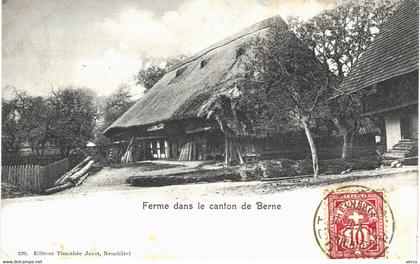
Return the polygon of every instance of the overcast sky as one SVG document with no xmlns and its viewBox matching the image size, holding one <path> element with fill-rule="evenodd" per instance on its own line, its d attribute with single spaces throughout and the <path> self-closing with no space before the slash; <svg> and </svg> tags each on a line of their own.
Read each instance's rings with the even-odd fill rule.
<svg viewBox="0 0 420 264">
<path fill-rule="evenodd" d="M 333 5 L 334 0 L 7 0 L 3 0 L 2 53 L 2 78 L 3 96 L 7 96 L 9 90 L 4 87 L 11 85 L 21 90 L 25 90 L 34 95 L 46 95 L 52 87 L 67 85 L 85 86 L 93 89 L 100 95 L 109 95 L 123 82 L 132 84 L 134 93 L 142 90 L 133 86 L 133 76 L 140 69 L 142 57 L 168 57 L 182 54 L 190 55 L 243 28 L 268 17 L 279 14 L 285 19 L 290 15 L 296 15 L 306 19 Z"/>
</svg>

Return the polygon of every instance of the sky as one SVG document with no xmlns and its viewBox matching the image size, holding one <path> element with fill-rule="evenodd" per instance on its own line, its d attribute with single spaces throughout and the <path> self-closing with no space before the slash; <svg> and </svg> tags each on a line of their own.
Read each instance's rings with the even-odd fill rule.
<svg viewBox="0 0 420 264">
<path fill-rule="evenodd" d="M 94 90 L 98 95 L 106 96 L 114 92 L 122 82 L 129 84 L 135 97 L 139 97 L 143 92 L 142 88 L 135 85 L 134 76 L 141 67 L 143 59 L 149 57 L 164 58 L 182 55 L 189 56 L 226 37 L 245 27 L 269 17 L 280 14 L 284 19 L 291 15 L 307 19 L 326 9 L 334 7 L 334 0 L 87 0 L 3 0 L 2 11 L 2 96 L 6 98 L 11 95 L 12 87 L 27 92 L 32 95 L 48 95 L 51 90 L 68 85 L 88 87 Z"/>
</svg>

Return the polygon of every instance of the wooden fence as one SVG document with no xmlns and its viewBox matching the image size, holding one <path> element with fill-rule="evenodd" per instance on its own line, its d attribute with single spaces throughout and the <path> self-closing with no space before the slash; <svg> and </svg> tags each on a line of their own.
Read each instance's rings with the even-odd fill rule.
<svg viewBox="0 0 420 264">
<path fill-rule="evenodd" d="M 44 166 L 36 165 L 24 165 L 6 166 L 2 166 L 2 182 L 10 183 L 22 189 L 31 191 L 36 193 L 40 193 L 44 190 L 51 187 L 56 180 L 69 170 L 70 164 L 68 158 L 60 160 Z"/>
</svg>

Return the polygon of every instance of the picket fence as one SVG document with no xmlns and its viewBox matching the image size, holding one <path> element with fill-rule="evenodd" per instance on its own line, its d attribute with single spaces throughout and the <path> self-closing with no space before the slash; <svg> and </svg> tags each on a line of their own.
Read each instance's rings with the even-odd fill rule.
<svg viewBox="0 0 420 264">
<path fill-rule="evenodd" d="M 33 191 L 31 192 L 39 193 L 48 188 L 52 187 L 54 182 L 65 173 L 69 170 L 70 164 L 69 160 L 70 159 L 67 158 L 54 162 L 45 166 L 35 165 L 22 165 L 6 166 L 2 166 L 2 172 L 1 177 L 3 182 L 12 184 L 24 190 Z"/>
</svg>

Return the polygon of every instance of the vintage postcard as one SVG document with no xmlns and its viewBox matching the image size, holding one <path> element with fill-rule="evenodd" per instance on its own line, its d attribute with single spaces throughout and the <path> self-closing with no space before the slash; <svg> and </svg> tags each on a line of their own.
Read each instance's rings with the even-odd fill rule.
<svg viewBox="0 0 420 264">
<path fill-rule="evenodd" d="M 314 263 L 418 263 L 418 124 L 419 0 L 58 0 L 2 0 L 2 57 L 0 263 Z"/>
</svg>

